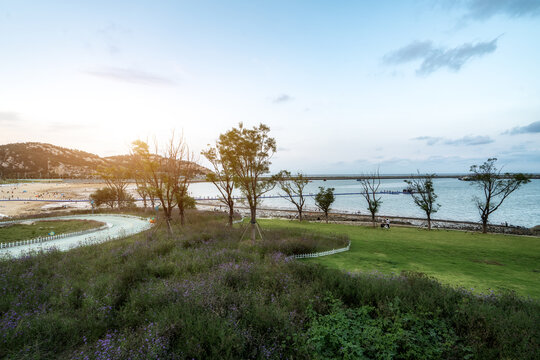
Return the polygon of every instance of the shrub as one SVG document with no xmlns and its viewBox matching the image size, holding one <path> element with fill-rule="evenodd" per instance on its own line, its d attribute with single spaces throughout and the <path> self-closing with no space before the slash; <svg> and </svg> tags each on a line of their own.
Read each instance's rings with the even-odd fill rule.
<svg viewBox="0 0 540 360">
<path fill-rule="evenodd" d="M 430 313 L 419 314 L 412 312 L 402 313 L 399 307 L 399 298 L 395 298 L 389 305 L 389 313 L 384 313 L 371 306 L 363 306 L 355 308 L 345 308 L 340 300 L 329 295 L 324 299 L 330 305 L 326 314 L 318 314 L 310 308 L 309 312 L 310 324 L 307 330 L 307 343 L 312 348 L 315 359 L 416 359 L 457 358 L 466 359 L 472 356 L 470 348 L 458 344 L 458 338 L 451 325 L 444 320 L 434 318 L 434 314 Z"/>
</svg>

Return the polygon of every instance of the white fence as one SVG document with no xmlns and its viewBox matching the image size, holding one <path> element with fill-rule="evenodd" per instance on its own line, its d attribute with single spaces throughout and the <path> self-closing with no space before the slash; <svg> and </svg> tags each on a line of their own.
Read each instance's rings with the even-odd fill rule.
<svg viewBox="0 0 540 360">
<path fill-rule="evenodd" d="M 346 248 L 335 249 L 327 251 L 315 253 L 305 254 L 292 255 L 286 258 L 289 259 L 295 259 L 312 258 L 325 256 L 343 252 L 351 250 L 350 249 L 350 241 Z"/>
<path fill-rule="evenodd" d="M 109 223 L 98 228 L 96 228 L 74 232 L 67 233 L 49 236 L 35 238 L 35 239 L 24 240 L 6 243 L 0 243 L 0 249 L 13 247 L 32 244 L 45 242 L 53 240 L 65 238 L 71 236 L 82 235 L 99 231 L 109 228 L 110 227 Z"/>
</svg>

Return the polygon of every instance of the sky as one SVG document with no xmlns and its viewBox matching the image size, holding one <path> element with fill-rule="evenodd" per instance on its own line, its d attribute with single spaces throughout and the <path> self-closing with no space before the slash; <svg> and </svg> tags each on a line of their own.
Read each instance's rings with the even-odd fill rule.
<svg viewBox="0 0 540 360">
<path fill-rule="evenodd" d="M 128 153 L 131 141 L 139 139 L 165 143 L 173 130 L 183 134 L 188 146 L 197 154 L 240 121 L 249 127 L 265 123 L 278 143 L 270 170 L 286 169 L 311 174 L 364 174 L 378 169 L 382 173 L 466 173 L 470 166 L 495 156 L 505 171 L 540 172 L 540 0 L 298 1 L 134 1 L 60 1 L 0 0 L 0 144 L 19 142 L 44 142 L 106 156 Z M 207 164 L 201 155 L 200 164 Z"/>
</svg>

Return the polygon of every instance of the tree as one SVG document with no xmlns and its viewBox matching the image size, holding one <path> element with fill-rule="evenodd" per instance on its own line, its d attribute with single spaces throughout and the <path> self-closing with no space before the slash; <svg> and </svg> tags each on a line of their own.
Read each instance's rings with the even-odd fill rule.
<svg viewBox="0 0 540 360">
<path fill-rule="evenodd" d="M 364 190 L 362 194 L 368 204 L 368 208 L 367 208 L 371 215 L 373 227 L 377 226 L 375 225 L 375 217 L 380 208 L 382 203 L 381 196 L 377 197 L 377 193 L 380 186 L 381 181 L 379 171 L 378 169 L 377 171 L 364 177 L 360 179 L 360 183 L 363 189 Z"/>
<path fill-rule="evenodd" d="M 315 203 L 318 208 L 325 214 L 326 223 L 328 223 L 328 213 L 332 204 L 335 200 L 334 192 L 335 188 L 329 188 L 325 189 L 324 187 L 319 187 L 319 192 L 315 196 Z"/>
<path fill-rule="evenodd" d="M 150 153 L 148 143 L 140 140 L 137 140 L 132 143 L 130 153 L 132 160 L 132 167 L 131 171 L 135 180 L 137 188 L 137 191 L 144 201 L 144 207 L 146 207 L 146 202 L 145 198 L 148 197 L 151 203 L 153 209 L 155 205 L 155 193 L 152 187 L 152 175 L 160 167 L 156 157 Z"/>
<path fill-rule="evenodd" d="M 286 199 L 294 205 L 297 209 L 300 223 L 302 220 L 303 208 L 305 203 L 304 190 L 305 186 L 310 182 L 303 174 L 299 173 L 293 177 L 290 172 L 286 170 L 283 170 L 276 176 L 280 189 L 286 193 Z"/>
<path fill-rule="evenodd" d="M 232 170 L 235 185 L 239 188 L 245 197 L 250 208 L 251 239 L 254 243 L 256 235 L 256 212 L 261 196 L 274 188 L 275 184 L 275 179 L 271 177 L 265 178 L 261 177 L 269 172 L 270 160 L 276 149 L 276 144 L 275 139 L 268 136 L 270 128 L 263 124 L 251 129 L 244 128 L 241 122 L 238 127 L 221 134 L 217 142 L 222 159 Z"/>
<path fill-rule="evenodd" d="M 139 195 L 143 201 L 143 208 L 146 209 L 147 207 L 147 198 L 150 198 L 149 193 L 146 182 L 145 175 L 141 168 L 139 167 L 140 161 L 141 163 L 140 155 L 133 153 L 133 151 L 130 151 L 130 174 L 135 182 L 136 186 L 136 190 Z"/>
<path fill-rule="evenodd" d="M 180 220 L 182 227 L 185 223 L 185 210 L 191 208 L 195 208 L 195 199 L 188 195 L 188 188 L 196 173 L 196 166 L 195 157 L 194 153 L 190 151 L 186 148 L 185 155 L 183 159 L 180 164 L 180 177 L 177 188 L 176 193 L 176 200 L 179 211 Z"/>
<path fill-rule="evenodd" d="M 118 208 L 126 207 L 134 205 L 134 200 L 133 196 L 128 193 L 124 190 L 117 190 L 114 188 L 109 187 L 105 187 L 97 190 L 89 196 L 92 201 L 93 201 L 93 205 L 97 207 L 104 205 L 111 206 L 111 210 L 117 204 Z M 118 194 L 117 191 L 122 191 L 122 194 Z M 120 201 L 117 199 L 121 199 Z"/>
<path fill-rule="evenodd" d="M 111 207 L 111 209 L 114 208 L 115 203 L 117 198 L 115 189 L 108 187 L 97 189 L 94 193 L 90 194 L 90 199 L 92 200 L 95 207 L 99 207 L 102 205 L 106 205 Z"/>
<path fill-rule="evenodd" d="M 116 197 L 116 200 L 118 204 L 118 207 L 122 207 L 127 199 L 125 197 L 128 193 L 125 191 L 129 181 L 130 174 L 129 170 L 122 167 L 112 165 L 114 166 L 99 166 L 97 170 L 97 174 L 104 180 L 107 186 L 112 189 Z"/>
<path fill-rule="evenodd" d="M 502 170 L 498 170 L 495 165 L 497 158 L 490 158 L 481 165 L 472 165 L 469 171 L 473 174 L 469 178 L 476 186 L 482 190 L 484 195 L 482 199 L 476 196 L 473 198 L 480 214 L 482 223 L 482 232 L 486 234 L 489 216 L 499 208 L 508 196 L 524 184 L 530 182 L 530 176 L 521 173 L 513 174 L 506 173 L 501 175 Z"/>
<path fill-rule="evenodd" d="M 146 211 L 147 205 L 147 198 L 149 198 L 149 195 L 148 190 L 144 184 L 145 183 L 142 183 L 140 179 L 137 179 L 135 180 L 136 184 L 136 190 L 139 195 L 142 198 L 143 202 L 143 209 L 145 209 Z"/>
<path fill-rule="evenodd" d="M 176 199 L 179 210 L 179 214 L 181 222 L 181 226 L 185 224 L 185 210 L 189 209 L 193 209 L 196 207 L 196 203 L 195 199 L 186 193 L 182 194 L 183 193 L 179 192 Z"/>
<path fill-rule="evenodd" d="M 189 168 L 196 165 L 192 164 L 193 156 L 188 147 L 183 137 L 176 139 L 174 131 L 161 155 L 159 155 L 159 150 L 157 140 L 154 145 L 154 153 L 150 153 L 148 144 L 140 140 L 138 140 L 132 143 L 132 153 L 135 154 L 139 162 L 138 167 L 143 174 L 150 197 L 158 199 L 163 210 L 169 236 L 173 234 L 172 224 L 171 226 L 173 208 L 178 205 L 178 199 L 182 199 L 187 193 L 187 188 L 194 172 Z"/>
<path fill-rule="evenodd" d="M 232 227 L 234 214 L 234 206 L 235 202 L 233 196 L 233 192 L 235 187 L 233 178 L 234 174 L 231 165 L 221 156 L 223 144 L 218 142 L 215 148 L 210 147 L 202 152 L 203 156 L 205 156 L 212 165 L 214 169 L 213 172 L 206 175 L 206 179 L 214 184 L 220 193 L 220 197 L 219 201 L 228 207 L 228 225 Z"/>
<path fill-rule="evenodd" d="M 421 177 L 418 171 L 418 177 L 414 178 L 412 176 L 410 180 L 404 180 L 409 186 L 410 193 L 413 199 L 414 203 L 424 211 L 426 215 L 428 224 L 428 230 L 431 230 L 431 215 L 437 212 L 441 205 L 436 203 L 437 196 L 435 193 L 433 185 L 433 180 L 434 174 L 422 176 Z"/>
</svg>

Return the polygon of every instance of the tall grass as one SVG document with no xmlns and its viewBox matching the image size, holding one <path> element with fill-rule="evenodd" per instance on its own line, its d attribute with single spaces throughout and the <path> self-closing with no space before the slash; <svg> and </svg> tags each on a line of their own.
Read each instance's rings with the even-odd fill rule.
<svg viewBox="0 0 540 360">
<path fill-rule="evenodd" d="M 398 276 L 385 276 L 377 273 L 353 275 L 311 264 L 287 259 L 286 255 L 305 249 L 321 251 L 333 246 L 339 247 L 349 239 L 324 235 L 312 235 L 296 230 L 263 233 L 265 240 L 252 245 L 250 241 L 239 241 L 242 229 L 224 227 L 226 218 L 211 214 L 191 214 L 189 223 L 184 227 L 175 226 L 175 235 L 167 238 L 165 229 L 160 228 L 122 240 L 75 249 L 69 252 L 54 251 L 0 262 L 0 357 L 16 359 L 55 358 L 94 359 L 279 359 L 346 358 L 361 352 L 367 358 L 379 358 L 384 354 L 394 358 L 466 358 L 499 358 L 534 359 L 538 351 L 540 304 L 508 294 L 479 297 L 468 292 L 443 286 L 432 279 L 418 274 L 405 273 Z"/>
</svg>

